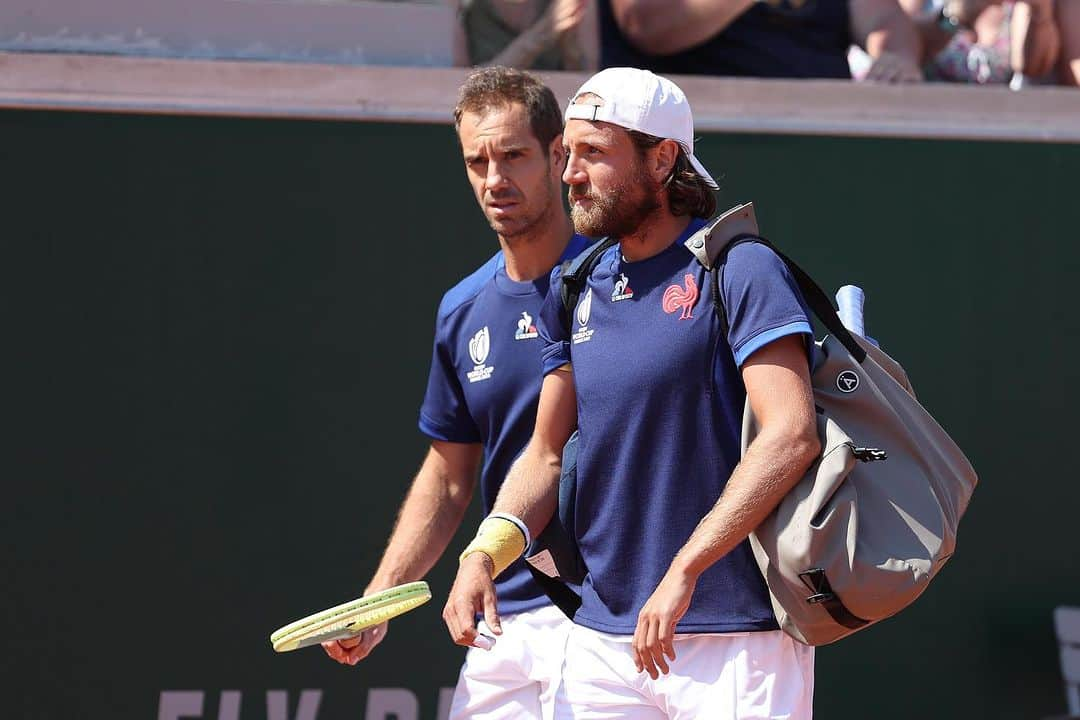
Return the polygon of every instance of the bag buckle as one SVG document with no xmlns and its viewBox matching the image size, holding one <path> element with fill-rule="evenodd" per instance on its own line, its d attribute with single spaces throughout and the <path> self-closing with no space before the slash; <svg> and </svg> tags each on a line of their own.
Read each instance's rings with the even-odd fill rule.
<svg viewBox="0 0 1080 720">
<path fill-rule="evenodd" d="M 850 442 L 846 443 L 850 448 L 853 455 L 856 459 L 865 462 L 883 461 L 888 459 L 887 451 L 881 449 L 866 447 L 860 447 L 853 445 L 855 444 Z"/>
<path fill-rule="evenodd" d="M 822 568 L 811 568 L 798 574 L 799 577 L 813 594 L 805 598 L 805 601 L 810 604 L 817 604 L 833 600 L 836 598 Z"/>
</svg>

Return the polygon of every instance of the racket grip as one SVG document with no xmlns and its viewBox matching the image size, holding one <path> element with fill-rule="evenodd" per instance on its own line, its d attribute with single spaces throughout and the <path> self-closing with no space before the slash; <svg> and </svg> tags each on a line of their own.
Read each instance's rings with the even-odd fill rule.
<svg viewBox="0 0 1080 720">
<path fill-rule="evenodd" d="M 839 289 L 836 295 L 836 299 L 838 306 L 838 314 L 843 325 L 851 332 L 865 338 L 864 311 L 865 294 L 860 287 L 852 285 L 845 285 Z"/>
</svg>

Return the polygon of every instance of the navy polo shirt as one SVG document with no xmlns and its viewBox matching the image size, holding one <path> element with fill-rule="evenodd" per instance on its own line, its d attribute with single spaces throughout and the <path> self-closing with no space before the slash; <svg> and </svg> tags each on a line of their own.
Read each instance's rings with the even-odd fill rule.
<svg viewBox="0 0 1080 720">
<path fill-rule="evenodd" d="M 481 443 L 485 450 L 480 482 L 484 513 L 490 512 L 500 487 L 514 461 L 526 445 L 533 431 L 542 378 L 541 367 L 542 344 L 536 322 L 550 281 L 547 275 L 530 282 L 517 282 L 508 277 L 501 251 L 445 294 L 438 310 L 431 367 L 419 421 L 420 431 L 434 439 L 462 443 Z M 500 613 L 511 614 L 533 609 L 551 602 L 532 579 L 523 560 L 519 560 L 499 576 L 496 584 Z M 588 244 L 588 239 L 575 235 L 568 245 L 564 258 L 577 256 Z"/>
<path fill-rule="evenodd" d="M 679 239 L 658 255 L 635 263 L 623 260 L 617 245 L 605 251 L 578 302 L 568 331 L 559 316 L 561 278 L 556 267 L 539 326 L 544 339 L 544 373 L 571 362 L 576 386 L 579 433 L 575 534 L 589 572 L 582 589 L 583 603 L 574 621 L 596 630 L 617 634 L 633 634 L 639 612 L 699 522 L 715 504 L 739 458 L 745 391 L 739 367 L 754 351 L 786 334 L 812 334 L 805 304 L 787 268 L 771 250 L 759 244 L 741 244 L 729 253 L 722 286 L 731 330 L 724 338 L 713 305 L 710 276 L 682 243 L 705 222 L 695 219 Z M 728 632 L 769 630 L 777 627 L 765 586 L 747 540 L 702 573 L 688 611 L 676 628 L 678 632 Z"/>
</svg>

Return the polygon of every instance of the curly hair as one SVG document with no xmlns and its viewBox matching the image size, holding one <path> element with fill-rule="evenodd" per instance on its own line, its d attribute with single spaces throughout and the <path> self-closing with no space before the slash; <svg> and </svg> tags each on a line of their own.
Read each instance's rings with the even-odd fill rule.
<svg viewBox="0 0 1080 720">
<path fill-rule="evenodd" d="M 700 218 L 710 218 L 716 213 L 717 203 L 715 195 L 702 176 L 694 170 L 684 149 L 679 145 L 678 155 L 671 173 L 663 184 L 667 191 L 668 202 L 671 213 L 676 216 L 687 215 Z M 656 146 L 664 139 L 630 129 L 628 132 L 640 158 L 644 159 L 645 151 Z"/>
<path fill-rule="evenodd" d="M 495 108 L 502 108 L 514 104 L 521 104 L 527 112 L 532 132 L 543 148 L 548 148 L 553 140 L 563 132 L 563 120 L 559 105 L 552 91 L 535 76 L 530 73 L 511 68 L 498 66 L 481 68 L 471 73 L 460 89 L 458 101 L 453 111 L 455 130 L 460 130 L 461 120 L 464 113 L 482 113 Z"/>
</svg>

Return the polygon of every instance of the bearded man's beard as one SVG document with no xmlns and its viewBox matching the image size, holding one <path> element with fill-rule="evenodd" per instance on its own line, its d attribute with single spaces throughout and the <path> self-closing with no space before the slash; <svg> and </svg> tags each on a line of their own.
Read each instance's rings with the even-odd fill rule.
<svg viewBox="0 0 1080 720">
<path fill-rule="evenodd" d="M 644 220 L 662 206 L 657 196 L 660 186 L 647 176 L 640 163 L 627 179 L 617 184 L 602 197 L 594 191 L 578 191 L 576 186 L 571 187 L 568 194 L 572 209 L 571 217 L 576 233 L 590 237 L 623 237 L 634 233 Z M 575 205 L 574 200 L 589 199 L 593 204 L 587 209 Z"/>
</svg>

